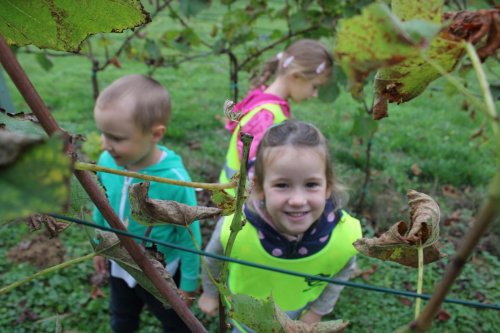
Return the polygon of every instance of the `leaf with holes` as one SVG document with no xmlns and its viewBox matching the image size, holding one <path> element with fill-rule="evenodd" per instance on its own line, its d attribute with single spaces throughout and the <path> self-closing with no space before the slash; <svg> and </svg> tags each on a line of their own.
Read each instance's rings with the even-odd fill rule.
<svg viewBox="0 0 500 333">
<path fill-rule="evenodd" d="M 36 137 L 38 138 L 44 137 L 48 137 L 46 133 L 43 129 L 39 124 L 38 120 L 33 113 L 25 113 L 21 112 L 13 114 L 8 113 L 0 110 L 0 129 L 5 128 L 12 132 L 18 132 L 23 135 Z"/>
<path fill-rule="evenodd" d="M 410 189 L 407 194 L 410 211 L 410 226 L 403 221 L 396 223 L 387 231 L 379 237 L 370 239 L 364 238 L 358 240 L 353 244 L 358 251 L 368 256 L 384 260 L 394 261 L 406 266 L 414 267 L 418 267 L 418 246 L 421 241 L 424 253 L 424 265 L 438 260 L 445 256 L 438 249 L 440 210 L 434 199 L 427 195 Z"/>
<path fill-rule="evenodd" d="M 62 212 L 67 204 L 69 192 L 69 182 L 71 174 L 69 157 L 63 152 L 63 143 L 60 136 L 55 136 L 45 141 L 24 136 L 0 129 L 0 208 L 1 214 L 0 219 L 5 221 L 17 218 L 26 217 L 34 213 Z"/>
<path fill-rule="evenodd" d="M 132 184 L 129 189 L 129 193 L 131 212 L 132 217 L 140 224 L 151 226 L 167 224 L 173 224 L 183 226 L 188 226 L 196 220 L 215 217 L 221 214 L 222 210 L 218 208 L 197 206 L 191 206 L 176 202 L 177 201 L 152 199 L 148 197 L 149 182 L 143 182 Z"/>
<path fill-rule="evenodd" d="M 417 55 L 393 66 L 381 69 L 377 72 L 374 83 L 375 96 L 374 101 L 374 119 L 380 119 L 387 116 L 387 103 L 404 103 L 414 98 L 423 92 L 429 83 L 440 77 L 441 73 L 436 70 L 429 60 L 441 67 L 445 72 L 450 72 L 457 66 L 465 51 L 460 40 L 451 34 L 448 29 L 444 29 L 431 40 L 430 44 L 422 55 Z M 427 22 L 437 27 L 441 25 L 443 0 L 434 0 L 423 2 L 417 2 L 409 0 L 393 0 L 393 13 L 405 20 L 418 20 L 423 23 Z"/>
<path fill-rule="evenodd" d="M 347 19 L 340 20 L 334 51 L 334 56 L 349 78 L 348 89 L 355 98 L 361 98 L 363 80 L 368 76 L 370 72 L 380 67 L 396 64 L 410 57 L 416 56 L 420 51 L 420 45 L 405 30 L 400 20 L 392 14 L 387 6 L 379 2 L 365 7 L 360 15 Z"/>
<path fill-rule="evenodd" d="M 140 1 L 136 0 L 112 0 L 90 1 L 54 0 L 40 0 L 38 1 L 4 1 L 0 3 L 0 34 L 6 39 L 7 43 L 19 46 L 32 44 L 40 48 L 46 48 L 65 51 L 78 52 L 81 44 L 88 36 L 101 32 L 119 32 L 142 25 L 150 21 L 149 15 L 144 9 Z"/>
<path fill-rule="evenodd" d="M 211 199 L 221 210 L 222 208 L 222 215 L 226 216 L 231 215 L 235 212 L 236 208 L 236 201 L 234 197 L 230 195 L 226 192 L 226 191 L 217 189 L 212 191 Z"/>
<path fill-rule="evenodd" d="M 231 308 L 228 313 L 233 319 L 247 326 L 257 332 L 295 333 L 327 333 L 342 332 L 349 323 L 346 321 L 340 320 L 326 321 L 320 322 L 310 325 L 300 321 L 290 319 L 286 313 L 277 306 L 271 297 L 265 300 L 260 300 L 250 296 L 241 294 L 237 294 L 230 297 Z"/>
</svg>

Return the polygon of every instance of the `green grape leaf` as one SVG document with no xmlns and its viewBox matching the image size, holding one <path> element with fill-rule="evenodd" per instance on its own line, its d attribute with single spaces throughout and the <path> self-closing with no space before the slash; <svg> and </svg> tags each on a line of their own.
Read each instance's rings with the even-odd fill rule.
<svg viewBox="0 0 500 333">
<path fill-rule="evenodd" d="M 271 297 L 264 300 L 260 300 L 250 296 L 241 294 L 231 295 L 231 308 L 229 312 L 230 317 L 238 322 L 247 326 L 257 332 L 294 333 L 329 333 L 342 332 L 348 324 L 348 321 L 338 320 L 320 322 L 310 325 L 298 320 L 291 320 L 286 313 L 277 306 Z"/>
<path fill-rule="evenodd" d="M 351 129 L 350 135 L 366 139 L 372 138 L 378 129 L 378 122 L 368 115 L 364 110 L 360 109 L 358 113 L 354 117 L 353 125 Z"/>
<path fill-rule="evenodd" d="M 132 217 L 140 224 L 151 226 L 169 224 L 173 224 L 187 227 L 196 220 L 215 217 L 220 215 L 222 211 L 220 208 L 197 206 L 190 206 L 175 201 L 152 199 L 148 197 L 148 192 L 150 184 L 148 181 L 134 184 L 129 187 L 129 193 L 131 212 Z"/>
<path fill-rule="evenodd" d="M 387 6 L 381 3 L 375 3 L 364 8 L 361 14 L 348 19 L 340 19 L 334 50 L 335 58 L 349 78 L 348 89 L 356 99 L 362 99 L 362 83 L 371 71 L 383 66 L 393 65 L 418 54 L 421 46 L 417 44 L 405 30 L 400 20 L 392 14 Z"/>
<path fill-rule="evenodd" d="M 211 1 L 209 0 L 181 0 L 180 3 L 180 9 L 183 14 L 188 17 L 195 16 L 201 11 L 210 7 Z"/>
<path fill-rule="evenodd" d="M 55 0 L 41 0 L 37 1 L 1 1 L 0 6 L 0 34 L 6 39 L 7 43 L 21 46 L 32 44 L 40 48 L 46 48 L 65 51 L 78 52 L 81 44 L 88 36 L 101 32 L 119 32 L 148 23 L 151 19 L 139 0 L 112 0 L 90 1 Z"/>
<path fill-rule="evenodd" d="M 387 231 L 379 237 L 370 239 L 366 238 L 359 239 L 353 244 L 358 251 L 368 256 L 384 260 L 394 261 L 402 265 L 416 268 L 418 265 L 418 246 L 421 241 L 424 252 L 424 265 L 438 260 L 444 257 L 438 247 L 439 231 L 440 211 L 439 207 L 433 198 L 425 194 L 410 189 L 407 194 L 408 201 L 410 208 L 410 226 L 403 221 L 397 222 Z"/>
<path fill-rule="evenodd" d="M 36 55 L 36 59 L 39 64 L 45 71 L 49 71 L 53 66 L 53 64 L 51 60 L 49 59 L 45 53 L 37 53 Z"/>
<path fill-rule="evenodd" d="M 91 243 L 96 253 L 114 261 L 120 265 L 125 270 L 145 289 L 160 301 L 166 308 L 170 307 L 168 300 L 164 297 L 133 259 L 125 248 L 121 244 L 115 233 L 96 231 L 96 238 L 92 239 Z M 179 292 L 175 283 L 170 275 L 166 270 L 162 262 L 161 254 L 148 249 L 144 252 L 147 258 L 158 271 L 163 278 L 178 294 Z"/>
<path fill-rule="evenodd" d="M 294 33 L 301 30 L 308 28 L 310 25 L 308 19 L 308 18 L 305 13 L 301 12 L 294 13 L 296 14 L 291 15 L 289 22 L 291 30 Z"/>
<path fill-rule="evenodd" d="M 375 76 L 374 85 L 375 96 L 374 101 L 374 119 L 380 119 L 387 116 L 387 103 L 404 103 L 420 95 L 430 83 L 441 76 L 429 60 L 441 67 L 444 71 L 449 72 L 455 69 L 465 52 L 463 44 L 445 28 L 433 38 L 428 47 L 423 53 L 390 67 L 380 69 Z M 422 2 L 417 2 L 400 0 L 392 2 L 398 4 L 392 7 L 395 14 L 406 19 L 427 19 L 429 24 L 441 23 L 443 0 L 437 0 Z"/>
<path fill-rule="evenodd" d="M 146 39 L 144 46 L 144 51 L 147 57 L 149 58 L 157 61 L 161 59 L 162 55 L 161 56 L 161 51 L 157 44 L 155 40 L 150 39 Z"/>
<path fill-rule="evenodd" d="M 23 136 L 17 133 L 0 130 L 0 203 L 1 219 L 5 221 L 29 216 L 34 213 L 49 213 L 62 212 L 67 204 L 69 193 L 69 182 L 71 174 L 69 157 L 63 152 L 63 143 L 60 136 L 55 136 L 45 141 L 31 137 Z"/>
<path fill-rule="evenodd" d="M 87 160 L 96 162 L 98 159 L 103 150 L 101 144 L 100 135 L 97 131 L 92 131 L 86 135 L 85 139 L 82 145 L 82 150 L 83 152 L 86 156 Z"/>
<path fill-rule="evenodd" d="M 43 137 L 48 137 L 46 133 L 41 126 L 40 126 L 36 117 L 33 113 L 27 113 L 19 112 L 21 113 L 12 114 L 6 113 L 0 110 L 0 128 L 4 127 L 9 130 L 9 131 L 28 136 L 40 138 Z"/>
</svg>

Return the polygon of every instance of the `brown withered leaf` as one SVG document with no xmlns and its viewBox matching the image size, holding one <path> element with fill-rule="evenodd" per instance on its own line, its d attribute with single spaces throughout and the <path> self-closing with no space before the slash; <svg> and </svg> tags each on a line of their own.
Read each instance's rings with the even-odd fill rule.
<svg viewBox="0 0 500 333">
<path fill-rule="evenodd" d="M 417 163 L 416 163 L 411 166 L 411 170 L 414 175 L 418 177 L 419 176 L 422 174 L 422 170 L 421 169 Z"/>
<path fill-rule="evenodd" d="M 403 221 L 397 222 L 387 231 L 379 237 L 370 239 L 366 238 L 360 239 L 353 244 L 358 251 L 368 256 L 384 260 L 394 261 L 406 266 L 414 267 L 418 267 L 418 244 L 422 242 L 424 257 L 424 265 L 441 259 L 444 255 L 439 251 L 438 247 L 440 211 L 436 202 L 428 195 L 410 189 L 407 194 L 408 201 L 410 208 L 410 225 Z"/>
<path fill-rule="evenodd" d="M 140 224 L 151 226 L 166 224 L 173 224 L 181 226 L 188 226 L 196 220 L 216 217 L 221 214 L 222 210 L 214 207 L 190 206 L 175 201 L 152 199 L 148 197 L 148 190 L 151 183 L 147 182 L 136 183 L 130 186 L 129 193 L 131 212 L 132 217 Z"/>
<path fill-rule="evenodd" d="M 66 229 L 70 224 L 68 223 L 61 222 L 49 215 L 35 213 L 29 216 L 26 220 L 26 222 L 30 229 L 30 231 L 39 230 L 42 224 L 45 225 L 49 235 L 49 238 L 57 237 L 60 233 Z"/>
<path fill-rule="evenodd" d="M 167 299 L 163 296 L 133 259 L 125 248 L 121 244 L 116 234 L 109 232 L 104 232 L 98 231 L 97 236 L 98 244 L 91 243 L 94 247 L 94 251 L 107 258 L 116 262 L 125 270 L 145 289 L 158 299 L 166 307 L 170 307 Z M 146 251 L 145 254 L 148 259 L 172 288 L 181 296 L 177 288 L 175 283 L 170 275 L 165 269 L 164 265 L 158 261 L 150 251 Z"/>
</svg>

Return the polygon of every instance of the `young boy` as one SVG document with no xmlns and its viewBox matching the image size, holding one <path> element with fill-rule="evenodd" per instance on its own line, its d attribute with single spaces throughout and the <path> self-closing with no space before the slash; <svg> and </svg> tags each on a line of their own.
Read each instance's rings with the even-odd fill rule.
<svg viewBox="0 0 500 333">
<path fill-rule="evenodd" d="M 115 81 L 100 94 L 96 102 L 94 113 L 95 125 L 101 133 L 101 143 L 104 150 L 99 159 L 98 165 L 120 170 L 127 170 L 155 176 L 190 181 L 190 177 L 184 167 L 180 156 L 165 147 L 158 144 L 165 132 L 171 109 L 170 95 L 156 80 L 140 75 L 128 75 Z M 144 304 L 161 322 L 165 332 L 189 332 L 188 328 L 172 309 L 165 309 L 157 299 L 145 290 L 124 270 L 116 263 L 111 260 L 111 276 L 110 280 L 111 294 L 110 310 L 111 314 L 111 325 L 114 332 L 133 332 L 139 328 L 139 316 Z M 147 227 L 138 223 L 131 218 L 128 191 L 129 185 L 142 180 L 100 172 L 97 177 L 106 190 L 109 202 L 131 234 L 144 235 Z M 186 298 L 188 307 L 198 285 L 200 262 L 197 255 L 158 246 L 158 250 L 164 254 L 167 265 L 166 269 L 178 282 L 180 273 L 180 291 Z M 193 206 L 197 204 L 194 190 L 190 188 L 159 183 L 151 182 L 149 196 L 156 199 L 172 200 Z M 154 226 L 150 234 L 151 238 L 174 243 L 195 249 L 195 246 L 187 228 L 168 225 Z M 94 260 L 94 269 L 101 274 L 107 271 L 105 257 L 96 256 Z M 190 227 L 197 243 L 201 245 L 200 223 L 196 221 Z M 102 226 L 107 224 L 97 208 L 94 213 L 94 221 Z"/>
</svg>

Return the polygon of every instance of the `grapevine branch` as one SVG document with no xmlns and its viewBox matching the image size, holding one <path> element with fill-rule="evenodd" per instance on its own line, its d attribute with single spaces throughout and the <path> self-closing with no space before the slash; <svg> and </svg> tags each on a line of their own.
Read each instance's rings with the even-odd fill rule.
<svg viewBox="0 0 500 333">
<path fill-rule="evenodd" d="M 50 113 L 15 57 L 2 35 L 0 35 L 0 61 L 14 83 L 48 135 L 52 135 L 57 132 L 63 131 Z M 167 299 L 172 307 L 193 332 L 206 332 L 206 330 L 184 303 L 183 301 L 175 291 L 162 277 L 158 271 L 146 257 L 137 243 L 132 239 L 121 235 L 117 235 L 125 248 L 129 253 L 133 259 L 163 296 Z M 114 228 L 120 230 L 125 231 L 126 229 L 91 176 L 89 172 L 85 171 L 75 170 L 74 174 L 99 210 L 110 225 Z M 67 143 L 66 150 L 68 154 L 75 156 L 72 146 Z"/>
<path fill-rule="evenodd" d="M 86 171 L 103 172 L 129 177 L 150 181 L 194 188 L 201 188 L 209 190 L 214 190 L 227 189 L 236 187 L 236 181 L 231 181 L 227 183 L 211 183 L 191 182 L 161 177 L 147 175 L 135 172 L 123 170 L 119 170 L 105 167 L 89 163 L 82 162 L 76 161 L 74 164 L 74 168 L 77 170 Z"/>
<path fill-rule="evenodd" d="M 489 226 L 500 213 L 500 163 L 497 161 L 497 172 L 490 184 L 489 192 L 474 223 L 466 234 L 458 248 L 457 252 L 454 257 L 448 265 L 443 278 L 436 288 L 432 297 L 418 318 L 408 327 L 412 330 L 418 332 L 426 332 L 430 327 L 433 319 L 437 313 L 446 295 L 449 291 L 453 283 L 460 274 L 463 267 L 483 234 L 487 231 Z M 480 108 L 486 113 L 491 123 L 497 146 L 497 150 L 500 151 L 500 145 L 499 118 L 495 108 L 487 80 L 478 56 L 475 50 L 470 43 L 466 43 L 465 47 L 471 60 L 479 81 L 485 100 L 485 107 Z"/>
</svg>

